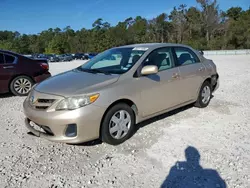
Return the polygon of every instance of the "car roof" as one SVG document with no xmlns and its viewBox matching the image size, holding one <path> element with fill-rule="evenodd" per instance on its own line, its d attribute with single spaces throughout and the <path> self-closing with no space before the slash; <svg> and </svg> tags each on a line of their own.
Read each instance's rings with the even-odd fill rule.
<svg viewBox="0 0 250 188">
<path fill-rule="evenodd" d="M 125 47 L 129 48 L 142 47 L 150 49 L 151 48 L 153 49 L 163 47 L 175 46 L 180 47 L 187 47 L 191 48 L 189 46 L 181 44 L 169 43 L 143 43 L 139 44 L 134 44 L 128 45 L 117 47 L 118 48 L 127 48 Z"/>
<path fill-rule="evenodd" d="M 0 53 L 6 53 L 11 55 L 20 56 L 24 56 L 22 55 L 11 51 L 5 50 L 1 50 L 0 48 Z"/>
</svg>

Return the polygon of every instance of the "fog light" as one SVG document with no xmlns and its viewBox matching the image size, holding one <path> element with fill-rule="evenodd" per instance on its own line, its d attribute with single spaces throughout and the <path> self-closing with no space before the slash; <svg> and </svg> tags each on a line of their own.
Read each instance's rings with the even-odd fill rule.
<svg viewBox="0 0 250 188">
<path fill-rule="evenodd" d="M 67 127 L 65 134 L 67 137 L 75 137 L 77 134 L 77 128 L 76 124 L 69 124 Z"/>
</svg>

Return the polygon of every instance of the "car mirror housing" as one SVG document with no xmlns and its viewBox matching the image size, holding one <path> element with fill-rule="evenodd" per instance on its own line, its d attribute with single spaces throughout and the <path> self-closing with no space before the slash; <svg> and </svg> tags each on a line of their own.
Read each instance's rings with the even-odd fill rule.
<svg viewBox="0 0 250 188">
<path fill-rule="evenodd" d="M 148 66 L 144 66 L 141 71 L 141 74 L 144 75 L 149 75 L 158 73 L 158 71 L 159 71 L 157 66 L 153 65 L 146 65 Z"/>
</svg>

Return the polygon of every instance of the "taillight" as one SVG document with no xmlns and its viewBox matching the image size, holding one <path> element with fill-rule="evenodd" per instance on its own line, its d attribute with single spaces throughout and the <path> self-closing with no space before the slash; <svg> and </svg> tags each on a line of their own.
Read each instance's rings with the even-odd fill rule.
<svg viewBox="0 0 250 188">
<path fill-rule="evenodd" d="M 49 70 L 49 65 L 46 63 L 40 63 L 40 65 L 43 69 L 48 70 Z"/>
</svg>

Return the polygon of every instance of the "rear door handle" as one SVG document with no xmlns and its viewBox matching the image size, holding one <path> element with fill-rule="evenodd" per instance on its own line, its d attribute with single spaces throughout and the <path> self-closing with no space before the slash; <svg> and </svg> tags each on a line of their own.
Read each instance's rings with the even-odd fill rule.
<svg viewBox="0 0 250 188">
<path fill-rule="evenodd" d="M 7 69 L 11 69 L 15 67 L 13 66 L 5 66 L 2 68 Z"/>
<path fill-rule="evenodd" d="M 199 68 L 199 71 L 204 71 L 205 69 L 206 68 L 203 67 Z"/>
<path fill-rule="evenodd" d="M 179 74 L 178 73 L 174 73 L 172 76 L 172 78 L 176 79 L 179 78 Z"/>
</svg>

